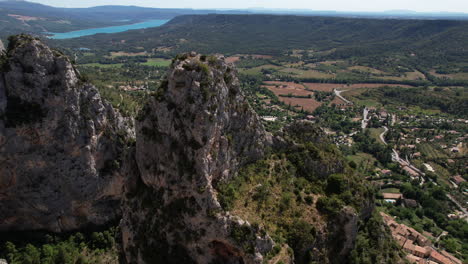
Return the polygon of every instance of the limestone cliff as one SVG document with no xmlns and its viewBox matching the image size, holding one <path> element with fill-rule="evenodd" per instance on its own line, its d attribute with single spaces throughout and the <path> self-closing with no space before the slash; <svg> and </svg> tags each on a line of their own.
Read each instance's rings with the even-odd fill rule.
<svg viewBox="0 0 468 264">
<path fill-rule="evenodd" d="M 79 74 L 67 57 L 43 44 L 40 40 L 24 35 L 10 38 L 7 55 L 2 57 L 0 70 L 0 231 L 47 229 L 51 231 L 66 231 L 93 224 L 98 225 L 117 218 L 120 214 L 120 200 L 124 178 L 120 170 L 123 149 L 126 141 L 132 137 L 132 132 L 123 118 L 106 102 L 102 100 L 96 88 L 81 81 Z"/>
<path fill-rule="evenodd" d="M 222 210 L 217 198 L 216 183 L 235 177 L 239 166 L 262 156 L 265 146 L 269 145 L 271 140 L 263 128 L 258 117 L 252 110 L 239 88 L 239 83 L 234 70 L 219 57 L 206 57 L 192 53 L 177 57 L 172 64 L 166 79 L 158 91 L 149 101 L 140 114 L 136 121 L 137 138 L 135 155 L 130 155 L 129 161 L 126 165 L 129 176 L 123 206 L 123 219 L 121 223 L 123 246 L 126 263 L 261 263 L 264 256 L 273 247 L 273 242 L 265 232 L 243 220 Z"/>
</svg>

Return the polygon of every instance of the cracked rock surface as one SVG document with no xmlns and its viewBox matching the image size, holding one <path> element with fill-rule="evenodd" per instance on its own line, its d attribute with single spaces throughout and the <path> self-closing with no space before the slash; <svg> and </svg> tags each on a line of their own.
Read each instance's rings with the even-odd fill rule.
<svg viewBox="0 0 468 264">
<path fill-rule="evenodd" d="M 120 201 L 124 179 L 120 167 L 126 142 L 134 136 L 127 121 L 108 103 L 103 100 L 95 87 L 80 80 L 80 75 L 66 56 L 48 47 L 39 40 L 24 34 L 11 38 L 7 52 L 6 62 L 0 69 L 0 231 L 27 230 L 47 230 L 56 232 L 72 230 L 91 225 L 101 225 L 117 219 L 120 215 Z"/>
<path fill-rule="evenodd" d="M 251 108 L 239 88 L 239 82 L 236 76 L 236 70 L 221 57 L 206 57 L 192 53 L 178 56 L 173 62 L 165 80 L 160 88 L 143 109 L 136 121 L 137 142 L 134 155 L 130 155 L 126 167 L 129 177 L 126 186 L 121 226 L 124 254 L 127 263 L 261 263 L 264 257 L 273 247 L 273 241 L 263 230 L 222 209 L 217 198 L 216 184 L 236 176 L 239 167 L 250 161 L 261 158 L 265 151 L 265 147 L 271 145 L 271 137 L 265 131 L 257 115 Z"/>
</svg>

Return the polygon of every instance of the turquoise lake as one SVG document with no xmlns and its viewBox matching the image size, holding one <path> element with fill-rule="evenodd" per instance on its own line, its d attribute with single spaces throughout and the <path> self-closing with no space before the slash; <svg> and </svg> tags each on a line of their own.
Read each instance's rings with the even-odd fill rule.
<svg viewBox="0 0 468 264">
<path fill-rule="evenodd" d="M 94 28 L 82 30 L 74 31 L 63 33 L 55 33 L 47 32 L 52 35 L 48 38 L 57 39 L 67 39 L 74 38 L 102 33 L 117 33 L 137 29 L 142 29 L 147 28 L 158 27 L 168 22 L 170 20 L 151 20 L 143 22 L 134 24 L 106 27 L 98 28 Z"/>
</svg>

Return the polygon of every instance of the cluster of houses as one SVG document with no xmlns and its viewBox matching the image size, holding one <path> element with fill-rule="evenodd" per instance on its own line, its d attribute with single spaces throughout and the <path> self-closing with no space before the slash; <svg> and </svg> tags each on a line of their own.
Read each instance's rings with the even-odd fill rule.
<svg viewBox="0 0 468 264">
<path fill-rule="evenodd" d="M 394 218 L 382 212 L 381 215 L 385 223 L 390 229 L 392 236 L 403 251 L 407 253 L 406 259 L 411 263 L 422 264 L 463 264 L 462 261 L 444 250 L 435 249 L 430 239 L 427 238 L 432 235 L 428 234 L 424 235 L 414 229 L 403 224 L 397 223 Z"/>
<path fill-rule="evenodd" d="M 342 135 L 334 137 L 334 141 L 337 146 L 346 146 L 351 147 L 354 141 L 353 140 L 351 136 L 347 135 Z"/>
<path fill-rule="evenodd" d="M 423 142 L 428 142 L 435 143 L 442 149 L 454 154 L 462 152 L 463 149 L 466 148 L 466 141 L 468 138 L 468 134 L 463 135 L 461 132 L 454 130 L 450 130 L 446 131 L 440 132 L 433 136 L 429 136 L 421 138 L 411 135 L 411 133 L 400 133 L 400 142 L 408 142 L 397 147 L 400 149 L 405 149 L 403 148 L 412 149 L 416 149 L 416 146 L 414 144 L 419 144 Z M 413 133 L 421 130 L 421 128 L 413 127 L 409 130 Z M 435 131 L 435 129 L 424 129 L 427 131 Z M 411 142 L 412 144 L 407 144 Z"/>
<path fill-rule="evenodd" d="M 385 109 L 378 109 L 375 107 L 368 107 L 368 118 L 374 118 L 382 122 L 388 119 L 392 115 L 388 113 Z"/>
</svg>

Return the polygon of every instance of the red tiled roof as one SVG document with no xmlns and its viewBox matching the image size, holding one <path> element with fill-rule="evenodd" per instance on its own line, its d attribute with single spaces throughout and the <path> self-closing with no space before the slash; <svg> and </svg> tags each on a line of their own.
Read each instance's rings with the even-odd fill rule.
<svg viewBox="0 0 468 264">
<path fill-rule="evenodd" d="M 433 249 L 430 253 L 430 259 L 432 259 L 437 262 L 441 264 L 452 264 L 452 261 L 449 259 L 445 257 L 436 251 L 434 250 Z"/>
<path fill-rule="evenodd" d="M 455 257 L 451 254 L 444 250 L 440 250 L 442 251 L 440 253 L 451 260 L 453 262 L 457 264 L 463 264 L 462 261 Z"/>
<path fill-rule="evenodd" d="M 452 177 L 453 181 L 457 184 L 459 184 L 465 182 L 465 179 L 459 175 L 455 175 L 457 176 Z"/>
<path fill-rule="evenodd" d="M 402 198 L 402 194 L 400 193 L 382 193 L 383 198 L 386 199 L 398 199 Z"/>
</svg>

